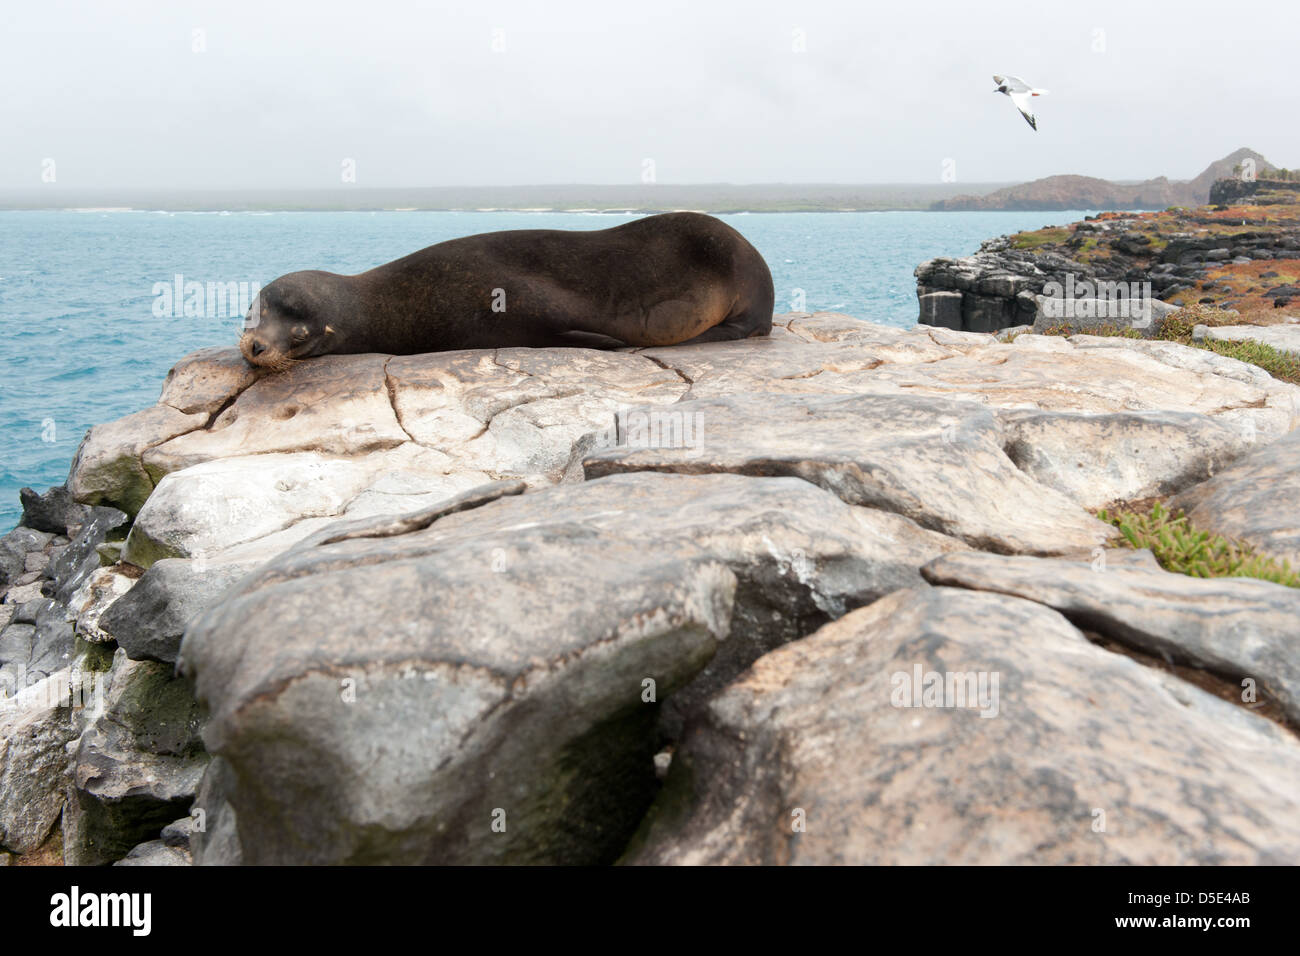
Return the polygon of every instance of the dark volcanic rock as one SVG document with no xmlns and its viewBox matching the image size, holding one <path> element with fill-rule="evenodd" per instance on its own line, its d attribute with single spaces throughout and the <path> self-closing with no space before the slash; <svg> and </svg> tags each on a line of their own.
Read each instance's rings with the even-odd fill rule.
<svg viewBox="0 0 1300 956">
<path fill-rule="evenodd" d="M 249 565 L 207 565 L 199 569 L 191 560 L 166 559 L 156 562 L 126 594 L 114 601 L 98 620 L 99 628 L 115 640 L 131 659 L 175 663 L 185 627 L 196 615 L 209 606 L 232 584 L 250 570 Z"/>
<path fill-rule="evenodd" d="M 196 828 L 196 819 L 192 816 L 187 816 L 177 820 L 162 829 L 160 836 L 162 843 L 167 846 L 183 849 L 187 851 L 190 849 L 191 840 Z"/>
<path fill-rule="evenodd" d="M 1136 214 L 1109 213 L 1086 221 L 987 240 L 974 255 L 958 258 L 941 257 L 922 263 L 915 271 L 921 323 L 953 327 L 956 305 L 945 300 L 942 310 L 931 296 L 943 291 L 961 294 L 962 331 L 995 331 L 1034 320 L 1014 313 L 1023 294 L 1044 295 L 1049 282 L 1064 285 L 1068 275 L 1076 282 L 1150 283 L 1150 292 L 1165 301 L 1205 279 L 1209 270 L 1290 256 L 1290 249 L 1300 248 L 1300 225 L 1291 209 L 1264 217 L 1248 206 L 1241 209 L 1242 220 L 1213 217 L 1209 211 L 1163 201 L 1151 207 L 1165 211 Z M 1226 183 L 1221 191 L 1226 199 L 1229 193 L 1253 204 L 1300 202 L 1298 183 L 1263 180 L 1250 183 Z M 1020 207 L 1009 196 L 1047 184 L 1044 180 L 970 201 L 948 201 L 946 208 Z M 1257 160 L 1260 174 L 1272 167 L 1250 151 L 1239 151 L 1209 169 L 1223 172 L 1245 159 Z M 1087 208 L 1082 206 L 1043 201 L 1046 208 Z M 1101 203 L 1103 208 L 1123 208 L 1124 203 Z"/>
<path fill-rule="evenodd" d="M 12 585 L 25 571 L 26 553 L 18 550 L 4 540 L 0 540 L 0 588 L 6 588 Z"/>
<path fill-rule="evenodd" d="M 22 525 L 42 531 L 60 535 L 68 535 L 70 530 L 80 526 L 85 520 L 90 510 L 88 506 L 76 502 L 64 486 L 54 486 L 41 495 L 28 487 L 20 488 L 20 497 L 23 507 Z"/>
<path fill-rule="evenodd" d="M 73 594 L 88 577 L 102 565 L 97 548 L 128 523 L 128 515 L 112 507 L 93 507 L 89 512 L 78 533 L 58 557 L 51 562 L 47 574 L 50 579 L 49 594 L 62 604 L 67 604 Z"/>
<path fill-rule="evenodd" d="M 162 828 L 189 810 L 208 758 L 199 739 L 199 712 L 187 682 L 172 676 L 172 668 L 158 663 L 128 661 L 120 650 L 115 660 L 104 712 L 81 737 L 72 766 L 72 787 L 65 815 L 64 859 L 70 865 L 102 865 L 122 858 L 136 845 L 157 836 Z"/>
<path fill-rule="evenodd" d="M 33 684 L 68 666 L 74 649 L 74 627 L 64 616 L 64 608 L 47 599 L 39 599 L 21 605 L 14 617 L 14 621 L 0 631 L 0 690 L 14 691 Z"/>
<path fill-rule="evenodd" d="M 962 313 L 963 293 L 956 291 L 933 291 L 919 295 L 921 313 L 920 322 L 928 325 L 961 331 L 963 319 Z"/>
<path fill-rule="evenodd" d="M 51 534 L 20 525 L 0 538 L 0 590 L 13 586 L 26 571 L 27 555 L 42 550 L 51 539 Z"/>
</svg>

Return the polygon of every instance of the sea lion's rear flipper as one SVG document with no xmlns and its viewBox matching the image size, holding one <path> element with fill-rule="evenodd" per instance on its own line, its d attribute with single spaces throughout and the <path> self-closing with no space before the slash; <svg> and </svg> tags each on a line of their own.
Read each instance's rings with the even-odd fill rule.
<svg viewBox="0 0 1300 956">
<path fill-rule="evenodd" d="M 720 323 L 706 330 L 702 333 L 679 344 L 688 345 L 722 341 L 732 341 L 757 336 L 764 336 L 770 334 L 772 323 L 771 307 L 769 305 L 763 308 L 755 309 L 729 316 Z"/>
</svg>

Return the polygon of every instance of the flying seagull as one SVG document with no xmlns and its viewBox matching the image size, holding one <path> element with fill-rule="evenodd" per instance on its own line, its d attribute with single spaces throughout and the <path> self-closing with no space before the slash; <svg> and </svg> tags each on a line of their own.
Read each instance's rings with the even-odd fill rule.
<svg viewBox="0 0 1300 956">
<path fill-rule="evenodd" d="M 1037 127 L 1035 115 L 1029 107 L 1031 97 L 1046 94 L 1047 90 L 1032 88 L 1025 81 L 1018 77 L 1010 75 L 994 75 L 993 79 L 998 85 L 994 92 L 1002 93 L 1008 95 L 1027 122 L 1036 131 Z"/>
</svg>

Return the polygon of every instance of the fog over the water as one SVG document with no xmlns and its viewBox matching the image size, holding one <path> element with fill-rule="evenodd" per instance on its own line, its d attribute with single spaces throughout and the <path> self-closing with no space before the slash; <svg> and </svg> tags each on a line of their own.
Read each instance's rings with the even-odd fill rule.
<svg viewBox="0 0 1300 956">
<path fill-rule="evenodd" d="M 658 182 L 939 182 L 947 159 L 959 182 L 1021 181 L 1066 171 L 1118 179 L 1191 178 L 1209 162 L 1245 144 L 1283 166 L 1300 166 L 1294 59 L 1273 41 L 1300 26 L 1295 0 L 1234 6 L 1216 2 L 1022 3 L 719 0 L 390 2 L 383 0 L 66 3 L 43 1 L 7 3 L 0 40 L 0 190 L 39 187 L 52 159 L 56 188 L 275 189 L 341 187 L 345 161 L 353 161 L 356 187 L 641 182 L 649 159 Z M 1051 93 L 1036 101 L 1040 131 L 1031 131 L 1005 96 L 992 95 L 994 72 L 1017 74 Z"/>
</svg>

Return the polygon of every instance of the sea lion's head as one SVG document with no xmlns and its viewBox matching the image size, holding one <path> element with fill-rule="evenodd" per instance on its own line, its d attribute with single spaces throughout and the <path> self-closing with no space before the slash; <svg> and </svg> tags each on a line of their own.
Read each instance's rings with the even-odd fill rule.
<svg viewBox="0 0 1300 956">
<path fill-rule="evenodd" d="M 326 272 L 304 271 L 287 274 L 273 281 L 255 297 L 245 318 L 244 329 L 239 341 L 239 349 L 251 365 L 282 370 L 303 359 L 325 354 L 338 342 L 335 327 L 338 298 L 333 283 L 342 277 Z"/>
</svg>

